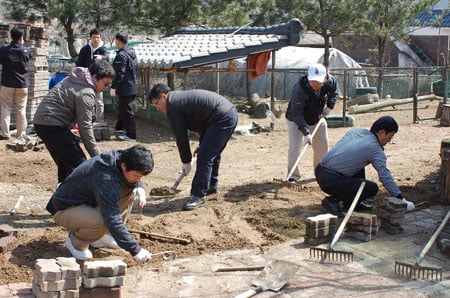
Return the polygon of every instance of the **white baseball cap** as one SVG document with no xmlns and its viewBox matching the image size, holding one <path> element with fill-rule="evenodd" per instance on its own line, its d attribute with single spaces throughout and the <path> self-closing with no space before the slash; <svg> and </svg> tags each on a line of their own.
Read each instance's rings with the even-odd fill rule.
<svg viewBox="0 0 450 298">
<path fill-rule="evenodd" d="M 326 68 L 321 64 L 313 64 L 308 67 L 308 72 L 307 76 L 309 81 L 316 81 L 322 83 L 324 83 L 326 80 Z"/>
</svg>

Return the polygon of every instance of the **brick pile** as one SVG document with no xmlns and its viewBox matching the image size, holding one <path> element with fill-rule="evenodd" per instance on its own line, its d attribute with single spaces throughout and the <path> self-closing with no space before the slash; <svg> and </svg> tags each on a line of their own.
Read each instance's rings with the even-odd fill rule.
<svg viewBox="0 0 450 298">
<path fill-rule="evenodd" d="M 356 239 L 368 242 L 376 238 L 379 228 L 379 224 L 378 219 L 376 214 L 372 214 L 364 213 L 353 212 L 349 219 L 346 227 L 345 236 Z"/>
<path fill-rule="evenodd" d="M 76 298 L 80 297 L 80 293 L 79 289 L 81 285 L 81 271 L 80 266 L 73 257 L 69 258 L 59 257 L 55 259 L 36 259 L 32 288 L 33 292 L 36 298 Z"/>
<path fill-rule="evenodd" d="M 108 126 L 104 125 L 100 125 L 98 126 L 94 126 L 93 130 L 94 132 L 94 136 L 96 140 L 97 141 L 106 140 L 110 140 L 111 138 L 112 132 L 113 134 L 114 129 Z"/>
<path fill-rule="evenodd" d="M 10 226 L 6 224 L 1 224 L 0 227 L 0 253 L 5 253 L 8 251 L 10 251 L 16 247 L 17 247 L 18 243 L 17 234 L 17 230 Z"/>
<path fill-rule="evenodd" d="M 405 214 L 407 210 L 407 204 L 401 200 L 395 197 L 384 197 L 382 203 L 379 214 L 381 221 L 381 228 L 390 234 L 398 234 L 403 232 L 403 227 L 402 229 L 401 224 L 404 220 Z"/>
<path fill-rule="evenodd" d="M 312 217 L 308 217 L 306 220 L 306 234 L 304 242 L 313 246 L 315 246 L 324 243 L 329 242 L 337 230 L 338 222 L 338 217 L 334 215 L 328 213 L 326 214 L 322 214 Z"/>
<path fill-rule="evenodd" d="M 48 45 L 48 37 L 42 28 L 24 24 L 0 24 L 0 46 L 8 45 L 10 42 L 10 31 L 15 25 L 23 29 L 25 33 L 24 35 L 25 45 L 31 49 L 33 56 L 28 66 L 30 81 L 30 85 L 28 89 L 28 99 L 26 111 L 26 116 L 29 123 L 33 123 L 33 117 L 36 110 L 43 97 L 48 93 L 48 84 L 50 76 L 46 54 L 46 48 Z M 15 122 L 16 117 L 15 112 L 15 108 L 14 106 L 11 115 L 11 125 Z M 0 63 L 0 75 L 2 67 Z"/>
<path fill-rule="evenodd" d="M 121 260 L 108 260 L 106 261 L 97 261 L 85 262 L 83 266 L 83 272 L 82 276 L 83 282 L 83 286 L 80 290 L 80 298 L 121 298 L 121 286 L 123 286 L 127 267 L 125 263 Z"/>
</svg>

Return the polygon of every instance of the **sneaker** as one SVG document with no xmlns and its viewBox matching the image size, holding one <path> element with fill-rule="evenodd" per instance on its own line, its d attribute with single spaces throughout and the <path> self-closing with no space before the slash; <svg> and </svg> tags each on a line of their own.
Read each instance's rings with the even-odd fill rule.
<svg viewBox="0 0 450 298">
<path fill-rule="evenodd" d="M 330 213 L 339 217 L 344 217 L 345 215 L 344 213 L 339 210 L 338 202 L 333 198 L 332 197 L 328 197 L 322 200 L 322 205 L 326 211 Z"/>
<path fill-rule="evenodd" d="M 121 135 L 117 137 L 119 140 L 124 141 L 136 142 L 136 139 L 133 139 L 129 137 L 126 135 Z"/>
<path fill-rule="evenodd" d="M 104 234 L 100 239 L 92 243 L 89 245 L 95 248 L 105 248 L 103 247 L 114 249 L 120 249 L 120 248 L 114 238 L 109 234 Z"/>
<path fill-rule="evenodd" d="M 74 257 L 78 260 L 84 260 L 93 258 L 92 252 L 88 249 L 81 251 L 83 250 L 77 250 L 73 245 L 70 237 L 71 233 L 72 232 L 69 232 L 66 240 L 65 245 L 68 249 L 72 255 Z"/>
<path fill-rule="evenodd" d="M 207 204 L 205 198 L 203 197 L 198 197 L 194 195 L 191 195 L 188 199 L 184 206 L 184 210 L 191 210 L 199 208 L 204 206 Z"/>
<path fill-rule="evenodd" d="M 209 187 L 206 193 L 206 196 L 212 196 L 210 197 L 217 196 L 219 192 L 218 187 L 217 185 L 214 185 Z"/>
<path fill-rule="evenodd" d="M 292 176 L 290 178 L 289 176 L 288 182 L 294 184 L 296 184 L 300 182 L 300 178 L 297 179 L 296 177 Z"/>
</svg>

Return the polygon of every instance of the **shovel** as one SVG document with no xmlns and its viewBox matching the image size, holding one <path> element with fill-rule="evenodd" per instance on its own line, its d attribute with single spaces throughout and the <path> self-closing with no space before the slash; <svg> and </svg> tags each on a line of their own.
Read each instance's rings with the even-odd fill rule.
<svg viewBox="0 0 450 298">
<path fill-rule="evenodd" d="M 248 290 L 234 297 L 237 298 L 244 298 L 251 297 L 259 293 L 269 290 L 276 292 L 280 290 L 299 269 L 299 265 L 287 261 L 279 260 L 273 260 L 268 263 L 257 277 L 253 282 L 253 288 Z"/>
<path fill-rule="evenodd" d="M 183 170 L 180 174 L 179 176 L 173 185 L 170 189 L 175 193 L 177 193 L 181 191 L 182 190 L 177 190 L 177 188 L 183 179 L 186 175 Z M 197 157 L 198 156 L 194 155 L 191 160 L 191 167 L 194 163 L 195 164 Z"/>
</svg>

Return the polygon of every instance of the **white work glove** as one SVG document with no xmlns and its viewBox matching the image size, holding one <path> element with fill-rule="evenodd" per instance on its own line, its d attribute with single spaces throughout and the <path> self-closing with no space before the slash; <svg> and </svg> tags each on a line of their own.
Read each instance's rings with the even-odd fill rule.
<svg viewBox="0 0 450 298">
<path fill-rule="evenodd" d="M 329 107 L 325 107 L 322 114 L 323 114 L 324 117 L 328 116 L 331 112 L 331 109 Z"/>
<path fill-rule="evenodd" d="M 102 58 L 102 55 L 97 55 L 99 54 L 95 55 L 94 54 L 94 59 L 95 61 L 99 61 L 102 60 L 103 56 Z"/>
<path fill-rule="evenodd" d="M 311 134 L 307 134 L 309 135 L 304 136 L 304 140 L 303 144 L 305 145 L 307 144 L 312 145 L 312 138 Z"/>
<path fill-rule="evenodd" d="M 136 262 L 140 263 L 144 263 L 148 261 L 152 258 L 152 254 L 147 250 L 143 248 L 141 248 L 139 252 L 133 257 Z"/>
<path fill-rule="evenodd" d="M 145 191 L 143 187 L 135 187 L 133 190 L 133 195 L 134 201 L 138 201 L 138 208 L 143 208 L 146 204 L 146 195 Z"/>
<path fill-rule="evenodd" d="M 415 209 L 415 207 L 414 203 L 409 201 L 404 198 L 403 197 L 402 201 L 407 204 L 407 211 L 411 211 Z"/>
<path fill-rule="evenodd" d="M 116 90 L 111 88 L 110 91 L 110 96 L 114 98 L 115 96 L 116 98 Z"/>
<path fill-rule="evenodd" d="M 186 177 L 189 173 L 190 173 L 192 165 L 191 167 L 191 163 L 183 163 L 182 172 Z"/>
</svg>

